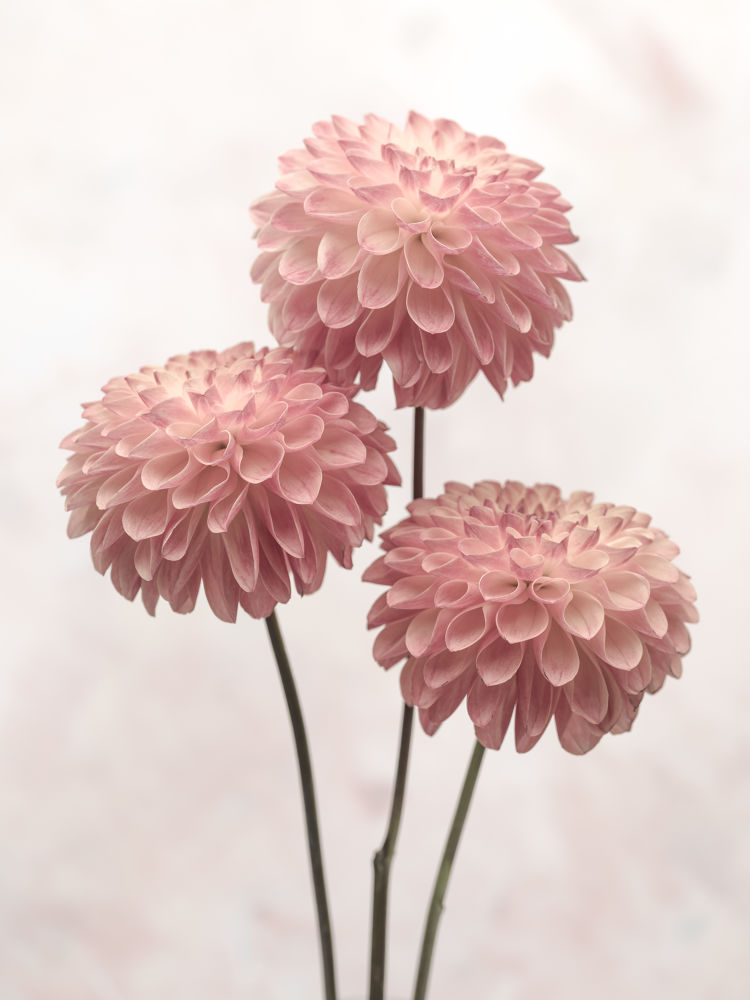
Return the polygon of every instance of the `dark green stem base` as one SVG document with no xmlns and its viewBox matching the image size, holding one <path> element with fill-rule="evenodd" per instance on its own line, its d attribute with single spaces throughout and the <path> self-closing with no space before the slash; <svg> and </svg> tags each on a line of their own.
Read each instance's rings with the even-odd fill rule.
<svg viewBox="0 0 750 1000">
<path fill-rule="evenodd" d="M 485 747 L 477 741 L 472 755 L 461 792 L 438 872 L 426 920 L 414 994 L 414 1000 L 425 1000 L 432 958 L 439 921 L 443 910 L 443 902 L 457 848 L 468 812 Z"/>
<path fill-rule="evenodd" d="M 275 612 L 265 619 L 287 704 L 295 742 L 307 830 L 310 860 L 316 903 L 323 971 L 325 1000 L 337 1000 L 332 934 L 329 914 L 310 756 L 301 708 L 296 688 Z"/>
</svg>

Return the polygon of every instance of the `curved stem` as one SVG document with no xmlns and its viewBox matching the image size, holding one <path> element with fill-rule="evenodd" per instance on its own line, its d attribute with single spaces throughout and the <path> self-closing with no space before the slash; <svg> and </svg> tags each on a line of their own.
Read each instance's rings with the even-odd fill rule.
<svg viewBox="0 0 750 1000">
<path fill-rule="evenodd" d="M 313 780 L 310 756 L 299 699 L 275 612 L 272 612 L 265 620 L 284 691 L 295 741 L 306 823 L 311 869 L 315 895 L 323 971 L 325 1000 L 336 1000 L 336 990 L 332 935 L 328 907 Z"/>
<path fill-rule="evenodd" d="M 398 760 L 389 824 L 383 845 L 373 858 L 373 868 L 374 872 L 370 972 L 370 1000 L 384 1000 L 387 911 L 390 868 L 395 849 L 395 844 L 399 831 L 408 764 L 413 716 L 413 708 L 404 704 Z"/>
<path fill-rule="evenodd" d="M 404 704 L 398 756 L 389 823 L 383 844 L 373 857 L 373 892 L 369 1000 L 383 1000 L 385 981 L 385 961 L 387 938 L 387 915 L 390 869 L 400 826 L 408 765 L 413 719 L 413 707 Z M 413 499 L 423 496 L 424 462 L 424 409 L 416 406 L 414 413 L 413 478 Z"/>
<path fill-rule="evenodd" d="M 432 958 L 439 921 L 443 911 L 443 902 L 458 844 L 468 812 L 485 747 L 477 741 L 469 764 L 438 872 L 426 920 L 414 994 L 414 1000 L 425 1000 Z"/>
</svg>

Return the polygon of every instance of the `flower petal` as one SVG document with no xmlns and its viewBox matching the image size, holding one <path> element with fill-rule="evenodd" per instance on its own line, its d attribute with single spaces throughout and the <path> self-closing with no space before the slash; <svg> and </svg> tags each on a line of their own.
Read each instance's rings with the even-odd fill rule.
<svg viewBox="0 0 750 1000">
<path fill-rule="evenodd" d="M 125 508 L 122 515 L 122 526 L 127 534 L 136 541 L 157 536 L 163 533 L 169 520 L 170 510 L 166 491 L 160 491 L 141 496 L 129 503 Z"/>
<path fill-rule="evenodd" d="M 183 449 L 178 452 L 174 452 L 152 458 L 144 464 L 141 470 L 141 481 L 148 490 L 160 490 L 178 484 L 184 477 L 186 473 L 191 466 L 190 455 L 187 450 Z"/>
<path fill-rule="evenodd" d="M 486 685 L 481 677 L 477 677 L 474 681 L 467 697 L 467 711 L 473 723 L 477 726 L 485 726 L 489 724 L 497 711 L 500 702 L 504 693 L 502 686 L 498 685 L 490 687 Z"/>
<path fill-rule="evenodd" d="M 604 572 L 600 579 L 605 583 L 608 590 L 610 599 L 615 608 L 623 610 L 634 610 L 642 608 L 648 602 L 650 594 L 650 587 L 646 579 L 638 574 L 627 571 Z"/>
<path fill-rule="evenodd" d="M 592 724 L 597 725 L 602 721 L 606 714 L 609 702 L 608 689 L 600 667 L 588 656 L 583 656 L 580 660 L 579 668 L 575 676 L 564 689 L 573 711 L 578 715 L 582 716 Z"/>
<path fill-rule="evenodd" d="M 429 609 L 419 613 L 408 621 L 405 638 L 406 646 L 411 656 L 422 656 L 430 646 L 440 617 L 439 609 Z"/>
<path fill-rule="evenodd" d="M 604 609 L 598 600 L 584 591 L 578 590 L 573 590 L 571 599 L 562 612 L 562 619 L 565 626 L 571 633 L 584 639 L 590 639 L 600 630 L 604 622 Z"/>
<path fill-rule="evenodd" d="M 459 253 L 471 245 L 473 237 L 471 232 L 466 228 L 448 226 L 435 221 L 430 228 L 430 234 L 440 250 L 452 254 Z"/>
<path fill-rule="evenodd" d="M 420 328 L 419 332 L 422 355 L 431 373 L 441 373 L 449 370 L 453 366 L 455 358 L 450 338 L 446 335 L 427 333 Z"/>
<path fill-rule="evenodd" d="M 570 591 L 570 585 L 568 581 L 562 578 L 552 578 L 545 576 L 538 576 L 531 584 L 531 591 L 535 599 L 545 604 L 553 605 L 565 599 Z"/>
<path fill-rule="evenodd" d="M 504 638 L 500 637 L 485 645 L 478 654 L 476 664 L 477 670 L 484 683 L 491 686 L 502 684 L 514 676 L 520 665 L 524 651 L 524 643 L 509 644 Z"/>
<path fill-rule="evenodd" d="M 227 467 L 206 466 L 197 474 L 181 483 L 171 493 L 170 499 L 172 506 L 178 510 L 198 505 L 216 499 L 224 493 L 233 475 Z"/>
<path fill-rule="evenodd" d="M 339 230 L 329 229 L 324 234 L 320 241 L 317 252 L 317 267 L 325 279 L 338 279 L 349 273 L 356 263 L 360 250 L 358 243 L 353 239 L 349 230 Z"/>
<path fill-rule="evenodd" d="M 320 491 L 322 480 L 322 471 L 320 465 L 312 456 L 305 452 L 287 452 L 274 475 L 274 481 L 281 495 L 291 503 L 300 504 L 309 504 L 315 501 Z"/>
<path fill-rule="evenodd" d="M 350 490 L 342 482 L 330 475 L 324 475 L 315 500 L 316 508 L 334 521 L 355 528 L 361 524 L 363 516 L 362 508 Z"/>
<path fill-rule="evenodd" d="M 546 629 L 549 622 L 549 616 L 544 606 L 533 600 L 528 600 L 521 604 L 503 604 L 497 612 L 496 623 L 500 635 L 509 642 L 518 643 L 531 639 L 541 634 Z"/>
<path fill-rule="evenodd" d="M 558 625 L 556 621 L 550 620 L 548 631 L 537 640 L 537 654 L 540 669 L 545 678 L 555 687 L 559 687 L 567 683 L 575 677 L 579 668 L 579 655 L 574 641 L 568 633 Z"/>
<path fill-rule="evenodd" d="M 264 438 L 243 446 L 239 467 L 239 473 L 246 482 L 255 484 L 268 480 L 278 468 L 285 455 L 285 450 L 281 442 L 275 439 Z"/>
<path fill-rule="evenodd" d="M 363 263 L 358 275 L 357 286 L 357 294 L 359 301 L 364 308 L 371 309 L 380 309 L 392 303 L 397 295 L 403 282 L 400 269 L 401 253 L 380 256 L 369 256 Z"/>
<path fill-rule="evenodd" d="M 305 413 L 283 424 L 282 432 L 285 450 L 300 450 L 319 442 L 325 431 L 326 425 L 321 417 L 312 413 Z"/>
<path fill-rule="evenodd" d="M 317 273 L 317 256 L 319 240 L 314 238 L 297 241 L 286 249 L 279 258 L 278 269 L 280 276 L 289 282 L 298 285 L 305 284 L 314 279 Z"/>
<path fill-rule="evenodd" d="M 518 579 L 515 575 L 501 571 L 488 571 L 479 579 L 479 589 L 484 599 L 495 602 L 504 602 L 518 597 L 526 587 L 525 582 Z"/>
<path fill-rule="evenodd" d="M 443 333 L 450 329 L 455 319 L 455 313 L 452 303 L 443 287 L 433 288 L 424 288 L 412 281 L 409 285 L 406 298 L 406 304 L 409 314 L 418 327 L 429 333 Z"/>
<path fill-rule="evenodd" d="M 471 658 L 454 652 L 444 651 L 427 658 L 424 663 L 423 670 L 423 676 L 427 686 L 434 689 L 443 687 L 453 681 L 471 667 Z"/>
<path fill-rule="evenodd" d="M 329 425 L 314 446 L 315 453 L 321 464 L 325 469 L 340 468 L 346 468 L 363 463 L 367 456 L 367 449 L 360 437 L 340 427 Z"/>
<path fill-rule="evenodd" d="M 360 325 L 355 340 L 357 350 L 365 357 L 373 357 L 381 354 L 392 340 L 396 332 L 396 328 L 392 311 L 381 308 L 373 308 Z"/>
<path fill-rule="evenodd" d="M 404 259 L 411 278 L 421 287 L 429 289 L 436 288 L 442 284 L 444 276 L 443 268 L 440 262 L 427 247 L 419 235 L 415 235 L 407 240 L 404 247 Z"/>
<path fill-rule="evenodd" d="M 357 294 L 358 276 L 353 274 L 342 278 L 333 280 L 327 279 L 320 285 L 317 296 L 317 307 L 321 320 L 328 326 L 335 329 L 347 326 L 354 321 L 361 312 L 361 307 Z"/>
<path fill-rule="evenodd" d="M 460 613 L 451 621 L 447 627 L 445 635 L 446 646 L 448 650 L 455 651 L 462 650 L 473 645 L 481 638 L 485 631 L 485 616 L 482 608 L 478 607 Z"/>
<path fill-rule="evenodd" d="M 320 188 L 311 192 L 305 199 L 304 204 L 305 211 L 308 215 L 321 218 L 335 223 L 349 223 L 358 221 L 362 213 L 362 205 L 358 198 L 352 193 L 331 188 Z"/>
<path fill-rule="evenodd" d="M 636 633 L 627 626 L 612 618 L 608 617 L 602 630 L 590 640 L 594 650 L 604 661 L 617 669 L 624 670 L 629 670 L 635 667 L 640 661 L 643 650 L 642 642 Z"/>
<path fill-rule="evenodd" d="M 359 221 L 357 229 L 357 239 L 361 248 L 374 255 L 382 255 L 389 254 L 398 248 L 401 242 L 401 233 L 393 214 L 389 211 L 376 208 L 365 213 Z"/>
</svg>

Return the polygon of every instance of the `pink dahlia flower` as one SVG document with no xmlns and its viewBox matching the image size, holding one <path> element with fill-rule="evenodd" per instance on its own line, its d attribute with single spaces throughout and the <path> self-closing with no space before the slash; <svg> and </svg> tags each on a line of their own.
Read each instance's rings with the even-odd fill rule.
<svg viewBox="0 0 750 1000">
<path fill-rule="evenodd" d="M 575 241 L 564 213 L 571 207 L 554 187 L 536 179 L 542 168 L 532 161 L 512 155 L 498 139 L 468 133 L 451 120 L 426 118 L 412 111 L 403 130 L 372 114 L 360 126 L 339 116 L 316 124 L 304 148 L 282 155 L 277 191 L 257 201 L 251 209 L 261 251 L 250 272 L 270 306 L 269 325 L 279 342 L 304 352 L 307 362 L 324 365 L 333 378 L 350 382 L 359 376 L 363 389 L 374 388 L 383 359 L 393 373 L 397 404 L 442 408 L 455 401 L 481 368 L 502 396 L 510 379 L 514 384 L 532 378 L 534 350 L 548 356 L 556 327 L 571 316 L 570 302 L 560 279 L 580 280 L 581 273 L 558 245 Z"/>
<path fill-rule="evenodd" d="M 146 609 L 153 614 L 160 596 L 181 614 L 193 610 L 202 580 L 209 604 L 219 619 L 235 621 L 238 603 L 253 617 L 264 617 L 290 597 L 290 573 L 300 594 L 312 593 L 321 586 L 328 551 L 344 566 L 351 567 L 352 548 L 371 536 L 387 507 L 384 485 L 400 482 L 388 454 L 395 446 L 381 422 L 353 399 L 355 388 L 332 386 L 321 368 L 301 369 L 293 352 L 283 348 L 255 350 L 250 342 L 220 352 L 204 351 L 173 357 L 162 367 L 144 367 L 136 374 L 108 382 L 99 401 L 83 405 L 85 425 L 65 438 L 61 446 L 73 451 L 58 481 L 72 514 L 67 531 L 72 538 L 93 530 L 91 546 L 95 567 L 103 574 L 110 566 L 112 582 L 122 595 L 132 600 L 140 589 Z"/>
<path fill-rule="evenodd" d="M 591 749 L 605 733 L 629 730 L 645 691 L 657 692 L 667 675 L 681 676 L 681 658 L 691 646 L 685 623 L 697 621 L 692 584 L 671 562 L 679 550 L 662 531 L 650 527 L 650 517 L 630 507 L 596 503 L 590 493 L 577 492 L 564 500 L 556 486 L 543 485 L 527 488 L 518 483 L 479 482 L 473 487 L 450 482 L 440 498 L 417 500 L 409 505 L 410 516 L 382 534 L 385 553 L 364 573 L 367 581 L 389 585 L 370 611 L 369 627 L 384 626 L 373 646 L 376 660 L 387 668 L 406 658 L 400 680 L 405 701 L 419 707 L 422 726 L 431 735 L 465 698 L 478 740 L 487 747 L 500 748 L 515 707 L 515 738 L 519 752 L 533 748 L 554 715 L 562 747 L 579 755 Z"/>
</svg>

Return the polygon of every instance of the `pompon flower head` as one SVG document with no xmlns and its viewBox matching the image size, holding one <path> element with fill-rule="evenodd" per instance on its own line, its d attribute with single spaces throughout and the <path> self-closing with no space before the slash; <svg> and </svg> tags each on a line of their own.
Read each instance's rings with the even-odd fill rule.
<svg viewBox="0 0 750 1000">
<path fill-rule="evenodd" d="M 307 361 L 323 365 L 334 378 L 349 382 L 359 377 L 364 390 L 373 388 L 383 360 L 393 373 L 397 406 L 446 407 L 456 400 L 481 368 L 501 396 L 510 380 L 515 384 L 533 377 L 533 352 L 549 355 L 555 328 L 572 315 L 569 300 L 560 278 L 581 279 L 579 269 L 558 246 L 575 241 L 564 213 L 571 207 L 555 187 L 536 179 L 543 168 L 532 161 L 512 155 L 498 139 L 470 134 L 448 119 L 430 120 L 412 111 L 403 130 L 372 114 L 360 126 L 339 116 L 316 124 L 304 148 L 282 155 L 277 190 L 250 207 L 261 252 L 250 271 L 269 307 L 269 326 L 279 342 L 302 351 Z"/>
<path fill-rule="evenodd" d="M 151 615 L 160 596 L 178 613 L 193 610 L 202 580 L 211 609 L 221 620 L 235 621 L 238 604 L 254 617 L 264 617 L 290 597 L 290 573 L 299 593 L 309 594 L 321 587 L 328 551 L 344 566 L 351 567 L 352 548 L 371 536 L 387 507 L 384 485 L 400 482 L 388 452 L 396 447 L 380 422 L 353 398 L 355 388 L 331 386 L 322 368 L 302 369 L 292 351 L 281 348 L 255 350 L 251 342 L 220 352 L 200 351 L 171 358 L 163 367 L 143 367 L 137 374 L 111 380 L 104 388 L 101 400 L 83 405 L 85 425 L 65 438 L 61 446 L 74 451 L 58 480 L 71 515 L 67 532 L 72 538 L 92 531 L 91 548 L 95 567 L 103 574 L 110 566 L 112 582 L 122 595 L 132 600 L 139 591 Z"/>
<path fill-rule="evenodd" d="M 389 586 L 373 607 L 367 620 L 370 627 L 384 626 L 373 646 L 376 660 L 386 669 L 405 659 L 400 681 L 405 702 L 419 707 L 422 726 L 431 735 L 465 698 L 478 740 L 487 747 L 500 748 L 515 707 L 515 739 L 519 752 L 533 748 L 554 715 L 561 746 L 573 753 L 585 753 L 606 733 L 629 730 L 644 693 L 658 691 L 667 675 L 681 676 L 681 658 L 691 645 L 685 623 L 697 621 L 692 584 L 671 562 L 679 550 L 664 532 L 650 527 L 650 517 L 630 507 L 595 502 L 591 493 L 578 492 L 565 499 L 555 486 L 481 482 L 472 487 L 449 482 L 440 498 L 416 500 L 409 505 L 410 516 L 382 534 L 384 554 L 365 572 L 365 580 Z"/>
</svg>

